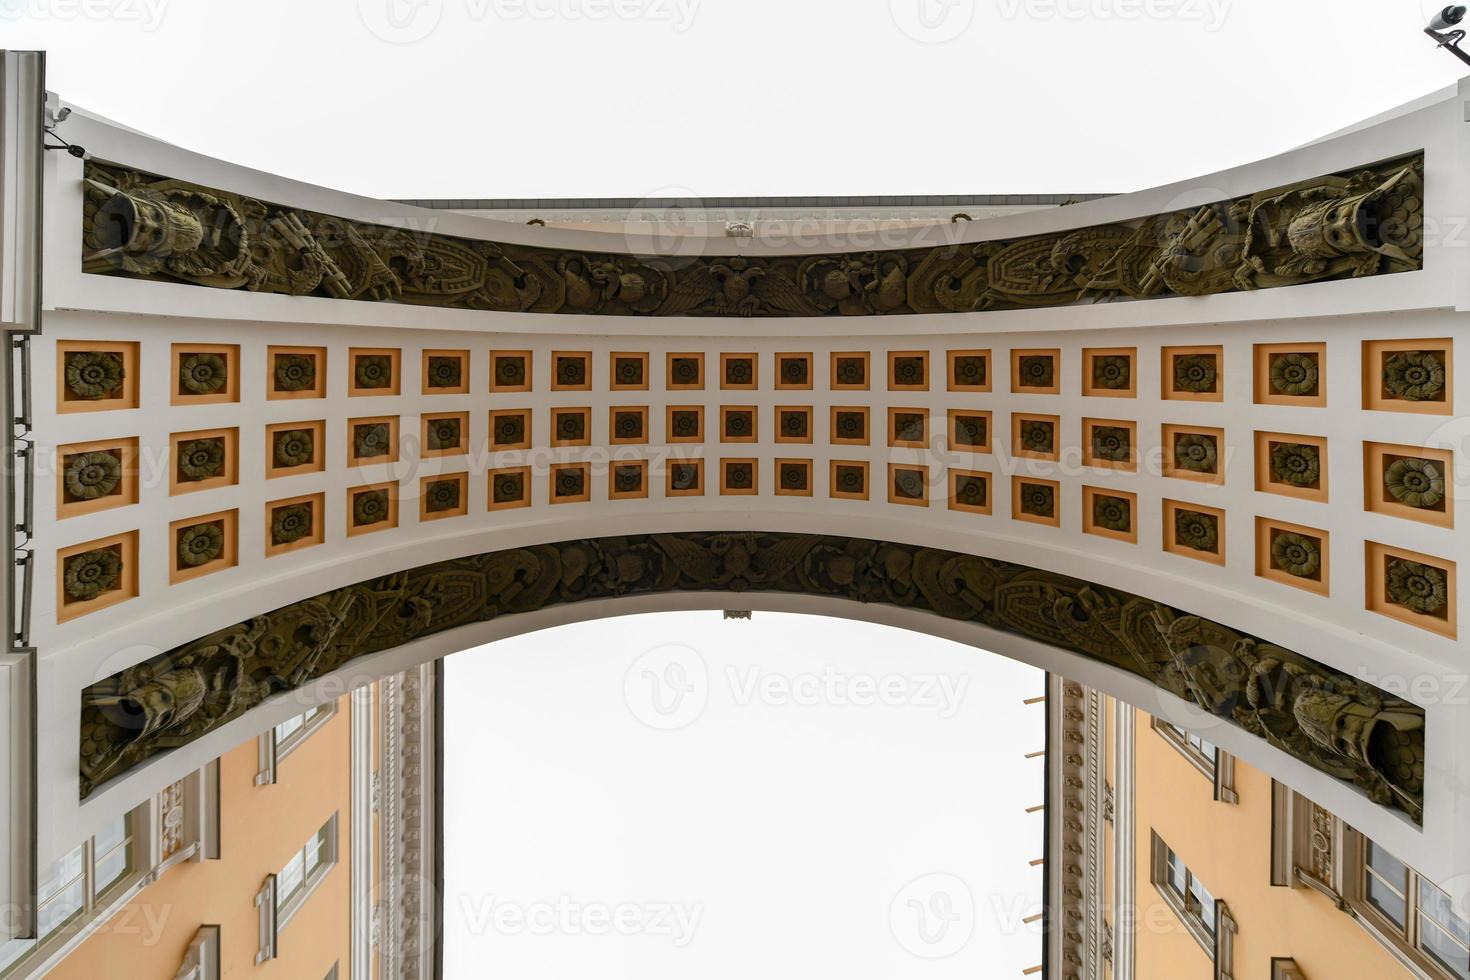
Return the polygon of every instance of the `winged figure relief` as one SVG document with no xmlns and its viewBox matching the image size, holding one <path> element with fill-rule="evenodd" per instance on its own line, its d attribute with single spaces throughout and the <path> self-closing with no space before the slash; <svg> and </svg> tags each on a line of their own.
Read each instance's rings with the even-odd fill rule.
<svg viewBox="0 0 1470 980">
<path fill-rule="evenodd" d="M 720 316 L 737 315 L 745 317 L 766 315 L 820 316 L 824 312 L 805 296 L 793 278 L 765 261 L 737 256 L 702 264 L 686 273 L 657 311 L 661 315 L 707 314 Z"/>
</svg>

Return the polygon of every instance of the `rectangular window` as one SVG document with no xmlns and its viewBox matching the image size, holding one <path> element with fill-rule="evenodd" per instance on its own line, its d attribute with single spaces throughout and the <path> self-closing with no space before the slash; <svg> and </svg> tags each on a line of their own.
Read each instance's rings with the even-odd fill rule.
<svg viewBox="0 0 1470 980">
<path fill-rule="evenodd" d="M 258 752 L 259 758 L 259 769 L 255 779 L 255 785 L 270 785 L 276 783 L 277 765 L 309 738 L 337 713 L 336 703 L 328 703 L 314 707 L 299 715 L 295 716 L 265 732 L 259 738 Z"/>
<path fill-rule="evenodd" d="M 1239 802 L 1234 787 L 1234 758 L 1209 741 L 1176 725 L 1158 718 L 1152 718 L 1152 727 L 1156 733 L 1171 745 L 1215 785 L 1215 800 L 1233 804 Z"/>
<path fill-rule="evenodd" d="M 1273 785 L 1273 884 L 1286 885 L 1298 880 L 1330 897 L 1340 907 L 1352 913 L 1357 922 L 1414 975 L 1432 980 L 1470 980 L 1470 922 L 1456 910 L 1448 895 L 1402 860 L 1301 795 L 1279 784 Z"/>
<path fill-rule="evenodd" d="M 39 949 L 55 947 L 47 941 L 59 936 L 67 926 L 95 913 L 118 894 L 120 887 L 129 883 L 136 864 L 134 841 L 135 828 L 142 818 L 136 810 L 111 822 L 95 836 L 72 850 L 40 873 L 37 894 L 37 916 L 38 938 L 0 942 L 0 976 L 9 976 L 31 960 L 29 954 Z"/>
<path fill-rule="evenodd" d="M 288 862 L 276 877 L 275 894 L 276 928 L 283 929 L 337 862 L 337 817 L 335 813 Z"/>
<path fill-rule="evenodd" d="M 1357 889 L 1350 901 L 1373 931 L 1433 976 L 1463 980 L 1470 980 L 1470 923 L 1457 913 L 1449 896 L 1440 888 L 1371 840 L 1355 835 L 1357 839 L 1356 855 L 1359 861 L 1349 884 Z"/>
<path fill-rule="evenodd" d="M 1156 888 L 1204 949 L 1213 957 L 1217 957 L 1218 904 L 1212 893 L 1190 870 L 1178 854 L 1170 849 L 1155 832 L 1152 836 L 1153 851 L 1151 865 L 1151 877 Z"/>
<path fill-rule="evenodd" d="M 1153 722 L 1153 729 L 1204 773 L 1212 778 L 1217 764 L 1219 750 L 1210 742 L 1171 723 L 1154 717 Z"/>
<path fill-rule="evenodd" d="M 288 754 L 336 713 L 336 704 L 326 704 L 313 707 L 302 714 L 288 720 L 275 728 L 276 749 L 278 760 Z"/>
</svg>

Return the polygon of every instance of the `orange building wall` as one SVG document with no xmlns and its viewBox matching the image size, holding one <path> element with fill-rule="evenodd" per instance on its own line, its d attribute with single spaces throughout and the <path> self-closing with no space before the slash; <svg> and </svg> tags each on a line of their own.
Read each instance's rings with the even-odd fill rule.
<svg viewBox="0 0 1470 980">
<path fill-rule="evenodd" d="M 1235 980 L 1270 980 L 1272 957 L 1293 957 L 1307 978 L 1393 980 L 1413 977 L 1380 944 L 1322 894 L 1305 887 L 1271 887 L 1270 878 L 1272 803 L 1271 778 L 1237 760 L 1234 780 L 1240 799 L 1237 805 L 1214 802 L 1212 783 L 1152 729 L 1150 715 L 1139 711 L 1136 724 L 1136 895 L 1140 906 L 1136 931 L 1137 976 L 1142 980 L 1209 980 L 1213 975 L 1212 960 L 1185 929 L 1150 881 L 1151 830 L 1155 830 L 1216 897 L 1226 902 L 1238 924 L 1234 950 Z"/>
<path fill-rule="evenodd" d="M 348 976 L 350 941 L 350 777 L 351 773 L 350 698 L 340 700 L 337 713 L 279 764 L 276 786 L 254 786 L 258 764 L 257 742 L 254 738 L 220 758 L 220 860 L 185 863 L 169 871 L 87 939 L 48 976 L 57 980 L 163 980 L 174 976 L 200 924 L 221 925 L 221 976 L 275 980 L 320 980 L 340 960 L 340 976 Z M 256 968 L 258 921 L 254 900 L 267 875 L 278 871 L 336 811 L 338 815 L 338 863 L 279 935 L 278 958 Z"/>
</svg>

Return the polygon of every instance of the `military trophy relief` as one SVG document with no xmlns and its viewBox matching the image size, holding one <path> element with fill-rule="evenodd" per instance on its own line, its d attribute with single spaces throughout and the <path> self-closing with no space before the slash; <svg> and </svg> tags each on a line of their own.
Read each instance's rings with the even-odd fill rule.
<svg viewBox="0 0 1470 980">
<path fill-rule="evenodd" d="M 1110 224 L 1020 239 L 888 251 L 783 257 L 709 256 L 674 263 L 652 255 L 598 254 L 469 239 L 343 219 L 94 162 L 86 168 L 83 268 L 85 272 L 255 292 L 492 311 L 636 316 L 799 317 L 953 313 L 1053 307 L 1079 303 L 1206 295 L 1419 270 L 1423 259 L 1423 154 L 1130 223 Z"/>
<path fill-rule="evenodd" d="M 960 553 L 852 538 L 808 534 L 707 533 L 608 537 L 500 551 L 411 569 L 305 599 L 183 645 L 90 686 L 82 693 L 81 795 L 158 753 L 187 744 L 282 692 L 294 690 L 361 657 L 453 628 L 590 599 L 683 592 L 804 594 L 914 609 L 1040 641 L 1130 672 L 1271 743 L 1300 761 L 1360 789 L 1377 803 L 1422 820 L 1425 748 L 1424 710 L 1287 649 L 1137 595 L 1032 568 Z"/>
</svg>

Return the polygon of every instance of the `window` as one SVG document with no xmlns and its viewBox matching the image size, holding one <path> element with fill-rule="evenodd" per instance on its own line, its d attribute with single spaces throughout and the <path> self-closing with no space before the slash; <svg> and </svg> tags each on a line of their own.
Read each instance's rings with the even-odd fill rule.
<svg viewBox="0 0 1470 980">
<path fill-rule="evenodd" d="M 275 727 L 275 734 L 278 756 L 283 756 L 308 736 L 316 726 L 334 713 L 334 705 L 322 705 L 313 707 L 303 714 L 294 717 Z"/>
<path fill-rule="evenodd" d="M 0 975 L 11 974 L 34 951 L 54 945 L 50 940 L 60 937 L 67 926 L 97 913 L 111 901 L 129 881 L 137 863 L 134 845 L 135 826 L 140 822 L 135 813 L 119 817 L 95 836 L 77 847 L 40 873 L 37 895 L 37 939 L 11 940 L 0 945 Z"/>
<path fill-rule="evenodd" d="M 1155 859 L 1155 883 L 1169 903 L 1208 949 L 1212 946 L 1217 927 L 1216 902 L 1208 890 L 1190 871 L 1179 856 L 1155 835 L 1154 839 Z"/>
<path fill-rule="evenodd" d="M 337 860 L 337 817 L 335 813 L 290 860 L 276 877 L 275 902 L 277 929 L 284 928 L 335 864 Z"/>
<path fill-rule="evenodd" d="M 1236 925 L 1226 904 L 1215 897 L 1198 877 L 1194 875 L 1180 857 L 1156 833 L 1152 833 L 1151 878 L 1157 890 L 1213 961 L 1215 980 L 1230 980 L 1233 975 L 1233 941 Z"/>
<path fill-rule="evenodd" d="M 1207 740 L 1176 725 L 1158 718 L 1152 718 L 1152 728 L 1215 784 L 1215 800 L 1233 804 L 1238 803 L 1238 796 L 1234 788 L 1234 757 L 1223 751 Z"/>
<path fill-rule="evenodd" d="M 220 956 L 220 927 L 216 925 L 203 925 L 199 929 L 186 951 L 184 959 L 173 980 L 220 980 L 221 971 Z"/>
<path fill-rule="evenodd" d="M 1273 784 L 1272 884 L 1284 887 L 1300 882 L 1322 892 L 1349 913 L 1414 975 L 1435 980 L 1470 980 L 1470 922 L 1456 910 L 1448 894 L 1384 848 L 1347 825 L 1325 809 L 1280 784 Z"/>
<path fill-rule="evenodd" d="M 276 768 L 284 758 L 297 748 L 336 714 L 336 703 L 329 703 L 314 707 L 301 714 L 291 718 L 261 735 L 259 739 L 259 769 L 255 781 L 256 785 L 270 785 L 276 783 Z"/>
<path fill-rule="evenodd" d="M 1420 968 L 1430 968 L 1434 976 L 1470 980 L 1470 923 L 1456 912 L 1450 898 L 1444 891 L 1374 842 L 1354 833 L 1353 847 L 1349 852 L 1353 873 L 1348 898 L 1374 931 L 1410 957 Z"/>
</svg>

